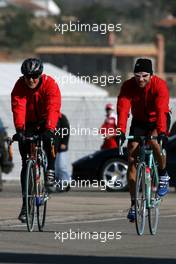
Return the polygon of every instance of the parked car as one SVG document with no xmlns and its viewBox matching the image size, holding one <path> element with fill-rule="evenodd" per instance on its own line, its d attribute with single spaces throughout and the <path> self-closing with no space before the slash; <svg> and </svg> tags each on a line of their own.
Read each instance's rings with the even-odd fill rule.
<svg viewBox="0 0 176 264">
<path fill-rule="evenodd" d="M 4 127 L 1 118 L 0 121 L 0 190 L 1 192 L 3 188 L 2 173 L 6 173 L 7 174 L 12 171 L 13 165 L 12 161 L 9 160 L 8 148 L 6 140 L 7 136 L 7 132 L 5 127 Z"/>
<path fill-rule="evenodd" d="M 80 180 L 89 180 L 91 183 L 94 180 L 104 180 L 106 187 L 106 191 L 124 191 L 128 189 L 127 174 L 128 165 L 127 164 L 127 150 L 128 149 L 124 148 L 124 155 L 120 156 L 117 149 L 101 150 L 94 153 L 84 157 L 76 161 L 72 165 L 73 169 L 72 174 L 73 179 L 77 181 Z M 167 147 L 167 168 L 170 178 L 171 176 L 170 183 L 171 186 L 176 186 L 176 135 L 172 135 L 169 139 Z"/>
</svg>

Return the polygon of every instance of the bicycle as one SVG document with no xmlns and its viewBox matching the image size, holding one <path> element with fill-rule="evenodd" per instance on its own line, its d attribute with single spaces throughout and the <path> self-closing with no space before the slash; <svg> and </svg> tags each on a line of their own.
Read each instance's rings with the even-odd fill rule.
<svg viewBox="0 0 176 264">
<path fill-rule="evenodd" d="M 147 208 L 148 212 L 148 220 L 150 233 L 153 235 L 156 235 L 159 218 L 159 207 L 161 202 L 161 198 L 157 195 L 157 191 L 159 183 L 159 177 L 157 167 L 157 163 L 154 156 L 153 151 L 151 147 L 148 143 L 149 140 L 157 140 L 157 136 L 129 136 L 125 139 L 134 139 L 139 141 L 139 153 L 138 153 L 136 169 L 137 169 L 136 176 L 135 200 L 135 206 L 136 218 L 135 222 L 136 226 L 136 230 L 138 235 L 143 235 L 145 226 L 146 210 Z M 160 142 L 160 151 L 161 155 L 165 155 L 164 149 L 162 147 L 162 142 Z M 122 149 L 119 143 L 119 152 L 122 156 Z"/>
<path fill-rule="evenodd" d="M 42 147 L 42 139 L 40 135 L 35 135 L 28 137 L 24 137 L 24 141 L 30 145 L 30 151 L 27 158 L 27 163 L 25 189 L 26 212 L 27 231 L 32 232 L 34 229 L 35 218 L 36 214 L 37 216 L 38 231 L 43 231 L 45 223 L 46 215 L 47 202 L 49 198 L 47 190 L 45 186 L 45 181 L 47 165 L 47 158 L 45 152 Z M 18 140 L 11 140 L 10 145 L 14 142 Z M 51 146 L 54 146 L 51 140 Z M 12 149 L 8 152 L 12 153 Z"/>
</svg>

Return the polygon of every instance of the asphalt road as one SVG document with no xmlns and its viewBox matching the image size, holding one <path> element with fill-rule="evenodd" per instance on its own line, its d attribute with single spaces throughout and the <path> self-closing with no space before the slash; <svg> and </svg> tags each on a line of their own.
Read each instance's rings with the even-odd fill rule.
<svg viewBox="0 0 176 264">
<path fill-rule="evenodd" d="M 145 234 L 141 237 L 136 234 L 135 225 L 128 222 L 126 218 L 129 205 L 129 193 L 110 193 L 95 189 L 74 189 L 67 193 L 54 194 L 48 203 L 46 226 L 44 232 L 38 232 L 37 225 L 34 232 L 28 233 L 25 225 L 20 223 L 17 218 L 20 208 L 20 191 L 19 186 L 15 183 L 4 185 L 4 190 L 0 195 L 0 263 L 80 263 L 84 264 L 93 263 L 121 263 L 125 264 L 130 263 L 157 263 L 164 264 L 176 262 L 176 193 L 172 192 L 162 201 L 160 212 L 160 220 L 157 235 L 153 236 L 149 235 L 148 223 L 146 222 Z"/>
</svg>

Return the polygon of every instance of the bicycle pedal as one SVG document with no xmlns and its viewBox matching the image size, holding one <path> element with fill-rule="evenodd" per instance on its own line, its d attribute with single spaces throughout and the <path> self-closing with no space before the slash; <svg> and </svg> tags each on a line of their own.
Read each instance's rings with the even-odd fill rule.
<svg viewBox="0 0 176 264">
<path fill-rule="evenodd" d="M 130 223 L 135 223 L 135 220 L 129 220 Z"/>
</svg>

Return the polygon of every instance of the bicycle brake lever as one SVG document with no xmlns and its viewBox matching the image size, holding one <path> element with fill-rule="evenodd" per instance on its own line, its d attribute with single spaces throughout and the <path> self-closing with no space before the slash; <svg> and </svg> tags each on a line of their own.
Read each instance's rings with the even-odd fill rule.
<svg viewBox="0 0 176 264">
<path fill-rule="evenodd" d="M 123 147 L 121 143 L 121 138 L 119 141 L 119 154 L 121 157 L 124 153 L 123 152 Z"/>
</svg>

